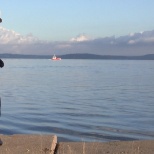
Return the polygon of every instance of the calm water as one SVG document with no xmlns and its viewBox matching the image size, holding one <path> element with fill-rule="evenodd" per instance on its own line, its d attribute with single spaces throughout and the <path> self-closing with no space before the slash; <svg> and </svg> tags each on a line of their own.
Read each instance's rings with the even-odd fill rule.
<svg viewBox="0 0 154 154">
<path fill-rule="evenodd" d="M 154 61 L 137 61 L 95 60 L 63 60 L 59 61 L 43 60 L 4 59 L 5 65 L 4 69 L 0 69 L 0 94 L 2 106 L 1 108 L 0 127 L 0 134 L 16 134 L 20 133 L 31 134 L 56 134 L 59 141 L 104 141 L 123 140 L 154 139 Z"/>
</svg>

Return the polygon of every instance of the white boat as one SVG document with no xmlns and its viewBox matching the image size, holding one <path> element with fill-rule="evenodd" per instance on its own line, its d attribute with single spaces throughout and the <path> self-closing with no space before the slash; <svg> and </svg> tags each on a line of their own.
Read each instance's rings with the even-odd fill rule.
<svg viewBox="0 0 154 154">
<path fill-rule="evenodd" d="M 55 53 L 54 56 L 53 55 L 52 60 L 61 60 L 61 58 L 55 56 Z"/>
</svg>

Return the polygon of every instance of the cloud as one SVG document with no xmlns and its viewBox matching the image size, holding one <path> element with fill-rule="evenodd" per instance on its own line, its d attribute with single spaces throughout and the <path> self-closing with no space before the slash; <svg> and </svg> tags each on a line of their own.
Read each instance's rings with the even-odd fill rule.
<svg viewBox="0 0 154 154">
<path fill-rule="evenodd" d="M 24 36 L 12 30 L 9 30 L 5 28 L 1 27 L 0 28 L 0 53 L 11 53 L 28 54 L 41 54 L 41 49 L 46 49 L 49 47 L 45 45 L 48 43 L 45 41 L 40 40 L 32 35 L 33 34 L 29 34 L 25 36 Z"/>
<path fill-rule="evenodd" d="M 82 35 L 78 35 L 77 37 L 71 39 L 70 41 L 79 42 L 86 41 L 90 39 L 85 35 L 83 33 Z"/>
<path fill-rule="evenodd" d="M 129 39 L 128 44 L 141 44 L 142 42 L 142 44 L 146 43 L 144 44 L 150 43 L 154 43 L 154 31 L 146 31 L 144 32 L 136 33 L 132 35 L 130 35 Z"/>
<path fill-rule="evenodd" d="M 118 37 L 113 36 L 100 38 L 91 39 L 91 38 L 84 34 L 76 36 L 77 37 L 72 38 L 68 41 L 60 41 L 54 42 L 41 40 L 35 37 L 31 34 L 24 36 L 12 30 L 9 30 L 5 28 L 1 27 L 0 28 L 0 53 L 11 53 L 26 54 L 47 55 L 59 54 L 78 53 L 88 53 L 104 55 L 135 55 L 154 54 L 154 30 L 150 31 L 145 31 L 137 33 L 131 33 L 127 35 Z"/>
<path fill-rule="evenodd" d="M 15 31 L 6 29 L 7 28 L 0 27 L 0 44 L 28 44 L 37 42 L 40 41 L 31 34 L 27 35 L 28 36 L 23 36 L 16 32 Z"/>
</svg>

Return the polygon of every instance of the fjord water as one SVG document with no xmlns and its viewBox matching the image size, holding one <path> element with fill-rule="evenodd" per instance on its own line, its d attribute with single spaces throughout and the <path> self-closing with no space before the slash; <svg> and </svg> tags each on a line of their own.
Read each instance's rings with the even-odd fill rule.
<svg viewBox="0 0 154 154">
<path fill-rule="evenodd" d="M 4 59 L 5 65 L 4 69 L 0 69 L 0 93 L 1 101 L 0 134 L 56 134 L 58 137 L 58 141 L 102 141 L 125 140 L 154 139 L 154 61 L 112 60 L 69 60 L 53 61 L 46 59 L 41 60 L 19 59 Z"/>
</svg>

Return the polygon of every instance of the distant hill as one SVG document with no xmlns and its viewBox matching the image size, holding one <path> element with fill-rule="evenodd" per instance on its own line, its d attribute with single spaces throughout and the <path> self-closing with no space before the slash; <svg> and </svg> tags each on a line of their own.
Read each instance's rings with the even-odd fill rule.
<svg viewBox="0 0 154 154">
<path fill-rule="evenodd" d="M 0 54 L 0 58 L 8 58 L 21 59 L 50 59 L 51 57 L 52 56 L 46 55 L 30 55 L 16 54 Z"/>
<path fill-rule="evenodd" d="M 106 60 L 104 59 L 113 60 L 154 60 L 154 54 L 150 54 L 141 56 L 117 56 L 107 55 L 103 55 L 87 54 L 65 54 L 67 55 L 62 55 L 61 58 L 66 59 L 102 59 Z"/>
<path fill-rule="evenodd" d="M 82 54 L 78 53 L 80 54 L 71 54 L 61 55 L 57 55 L 57 57 L 61 57 L 63 59 L 94 59 L 115 60 L 154 60 L 154 54 L 149 54 L 141 56 L 118 56 L 106 55 L 102 55 L 88 54 L 86 53 Z M 50 55 L 30 55 L 14 54 L 0 54 L 0 58 L 8 58 L 25 59 L 49 59 L 53 57 Z"/>
</svg>

